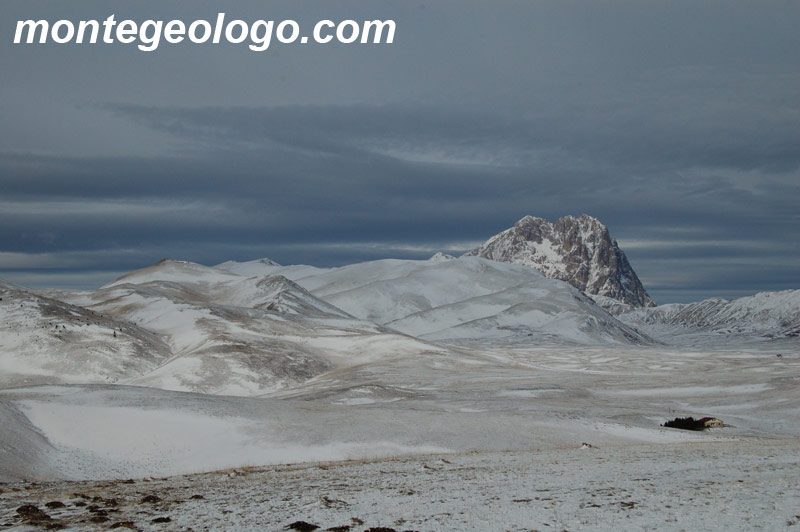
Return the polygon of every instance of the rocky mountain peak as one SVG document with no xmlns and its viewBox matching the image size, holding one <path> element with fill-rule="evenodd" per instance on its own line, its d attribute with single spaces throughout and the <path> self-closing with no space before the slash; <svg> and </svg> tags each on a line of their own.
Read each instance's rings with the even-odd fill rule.
<svg viewBox="0 0 800 532">
<path fill-rule="evenodd" d="M 578 217 L 566 216 L 553 222 L 533 216 L 525 216 L 508 229 L 492 237 L 479 247 L 465 254 L 469 256 L 478 256 L 493 260 L 535 267 L 551 278 L 566 281 L 586 293 L 610 297 L 634 306 L 645 307 L 655 305 L 630 265 L 625 255 L 602 222 L 586 213 Z"/>
</svg>

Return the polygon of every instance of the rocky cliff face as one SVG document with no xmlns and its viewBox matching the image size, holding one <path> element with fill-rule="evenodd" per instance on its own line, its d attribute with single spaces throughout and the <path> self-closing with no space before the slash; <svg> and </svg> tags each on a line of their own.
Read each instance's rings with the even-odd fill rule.
<svg viewBox="0 0 800 532">
<path fill-rule="evenodd" d="M 656 305 L 645 290 L 616 241 L 610 237 L 608 230 L 600 221 L 583 213 L 578 219 L 572 216 L 561 217 L 553 223 L 541 218 L 527 216 L 518 221 L 513 227 L 494 236 L 479 247 L 465 254 L 469 256 L 478 256 L 493 260 L 535 267 L 551 278 L 566 281 L 586 293 L 607 296 L 637 307 L 647 307 Z"/>
</svg>

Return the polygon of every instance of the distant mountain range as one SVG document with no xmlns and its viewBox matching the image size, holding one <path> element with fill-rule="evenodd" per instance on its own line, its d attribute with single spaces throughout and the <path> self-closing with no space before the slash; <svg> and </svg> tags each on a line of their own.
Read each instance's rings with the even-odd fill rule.
<svg viewBox="0 0 800 532">
<path fill-rule="evenodd" d="M 459 259 L 439 252 L 428 260 L 382 260 L 326 269 L 303 265 L 282 266 L 266 258 L 244 263 L 228 261 L 213 267 L 170 259 L 129 273 L 99 289 L 83 291 L 33 290 L 0 281 L 0 388 L 37 384 L 120 383 L 213 394 L 262 395 L 292 387 L 342 367 L 406 356 L 418 363 L 436 356 L 461 361 L 472 356 L 466 346 L 603 345 L 758 341 L 793 338 L 800 334 L 800 291 L 772 292 L 732 301 L 711 300 L 685 305 L 654 305 L 622 252 L 601 223 L 588 216 L 562 218 L 553 223 L 529 216 Z"/>
<path fill-rule="evenodd" d="M 636 308 L 602 296 L 593 296 L 596 302 L 622 321 L 655 338 L 668 343 L 693 343 L 699 338 L 706 343 L 714 337 L 716 341 L 747 336 L 756 336 L 764 338 L 791 338 L 800 336 L 800 290 L 786 290 L 775 292 L 764 292 L 730 301 L 718 298 L 685 304 L 669 304 L 648 308 Z"/>
</svg>

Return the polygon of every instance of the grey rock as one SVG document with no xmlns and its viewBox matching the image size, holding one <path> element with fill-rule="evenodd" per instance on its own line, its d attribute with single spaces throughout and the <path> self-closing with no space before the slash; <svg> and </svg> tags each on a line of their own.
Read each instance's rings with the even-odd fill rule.
<svg viewBox="0 0 800 532">
<path fill-rule="evenodd" d="M 493 260 L 535 267 L 548 277 L 565 281 L 588 294 L 606 296 L 636 307 L 648 307 L 655 306 L 615 239 L 611 238 L 607 227 L 595 218 L 582 213 L 581 217 L 565 216 L 552 223 L 544 219 L 527 215 L 510 228 L 492 237 L 479 247 L 465 254 L 465 256 L 477 256 Z"/>
</svg>

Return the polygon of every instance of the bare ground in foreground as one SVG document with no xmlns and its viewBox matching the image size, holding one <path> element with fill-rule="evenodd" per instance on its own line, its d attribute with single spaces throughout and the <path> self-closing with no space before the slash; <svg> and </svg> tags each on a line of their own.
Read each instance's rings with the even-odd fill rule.
<svg viewBox="0 0 800 532">
<path fill-rule="evenodd" d="M 438 531 L 715 530 L 800 530 L 800 440 L 745 439 L 740 441 L 644 445 L 620 447 L 442 454 L 383 459 L 246 468 L 166 478 L 106 481 L 0 484 L 0 530 L 55 529 L 80 530 L 296 530 L 381 531 Z"/>
</svg>

